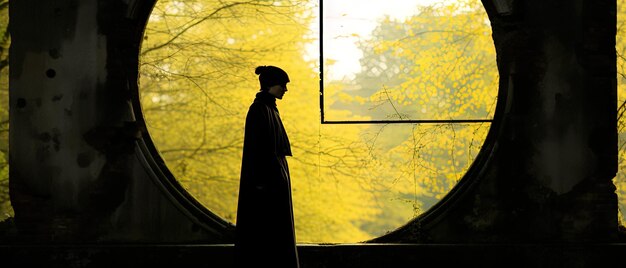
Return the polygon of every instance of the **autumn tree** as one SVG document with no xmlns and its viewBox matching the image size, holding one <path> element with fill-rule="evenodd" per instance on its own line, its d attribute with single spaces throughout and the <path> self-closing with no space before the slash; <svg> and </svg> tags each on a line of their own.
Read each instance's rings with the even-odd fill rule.
<svg viewBox="0 0 626 268">
<path fill-rule="evenodd" d="M 618 119 L 617 129 L 618 135 L 618 172 L 614 182 L 617 188 L 617 193 L 619 202 L 619 220 L 623 226 L 626 219 L 624 212 L 626 208 L 626 115 L 625 117 L 626 109 L 626 38 L 623 37 L 626 35 L 626 1 L 620 0 L 617 3 L 616 51 L 617 61 L 617 87 L 618 105 L 617 109 Z"/>
<path fill-rule="evenodd" d="M 382 18 L 369 39 L 361 39 L 358 43 L 364 55 L 361 61 L 362 70 L 354 80 L 339 86 L 336 81 L 328 85 L 333 87 L 328 97 L 336 99 L 328 106 L 330 110 L 348 107 L 354 112 L 348 116 L 370 117 L 377 120 L 490 119 L 495 105 L 498 73 L 495 64 L 495 52 L 487 17 L 480 1 L 457 1 L 452 3 L 444 3 L 420 8 L 416 14 L 405 19 L 399 19 L 388 16 Z M 479 150 L 489 127 L 490 123 L 466 124 L 449 123 L 445 124 L 423 124 L 373 125 L 362 132 L 370 150 L 370 155 L 386 166 L 376 180 L 385 207 L 384 214 L 374 222 L 364 223 L 371 230 L 388 228 L 399 223 L 385 223 L 383 219 L 407 213 L 397 204 L 406 203 L 411 204 L 413 211 L 412 216 L 416 216 L 439 201 L 461 178 Z"/>
<path fill-rule="evenodd" d="M 372 196 L 360 190 L 361 186 L 348 178 L 359 166 L 359 151 L 363 149 L 345 137 L 358 137 L 358 131 L 351 129 L 321 130 L 319 124 L 317 63 L 306 61 L 303 56 L 306 44 L 311 41 L 310 24 L 315 2 L 299 1 L 265 1 L 255 0 L 242 2 L 226 1 L 159 1 L 148 24 L 142 50 L 140 91 L 143 111 L 152 137 L 169 167 L 184 187 L 211 210 L 231 222 L 235 220 L 245 113 L 259 87 L 254 68 L 258 65 L 276 65 L 286 70 L 291 77 L 290 90 L 283 101 L 279 101 L 279 108 L 292 142 L 294 157 L 290 158 L 297 232 L 299 241 L 353 241 L 370 237 L 352 222 L 373 216 L 376 210 L 371 202 Z"/>
</svg>

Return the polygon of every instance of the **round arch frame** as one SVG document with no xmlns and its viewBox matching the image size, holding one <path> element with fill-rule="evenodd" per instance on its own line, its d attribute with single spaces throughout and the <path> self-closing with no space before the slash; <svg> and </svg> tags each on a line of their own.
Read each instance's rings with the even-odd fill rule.
<svg viewBox="0 0 626 268">
<path fill-rule="evenodd" d="M 363 242 L 364 243 L 386 243 L 419 242 L 428 241 L 421 236 L 422 231 L 439 222 L 469 194 L 492 161 L 494 152 L 504 124 L 505 115 L 511 102 L 511 94 L 508 94 L 511 82 L 509 75 L 515 72 L 511 66 L 503 66 L 498 57 L 498 68 L 500 73 L 497 100 L 493 120 L 482 147 L 465 174 L 453 188 L 438 202 L 431 208 L 399 228 L 379 237 Z M 235 225 L 223 219 L 208 209 L 187 192 L 170 171 L 161 157 L 147 130 L 146 123 L 142 113 L 139 97 L 139 75 L 137 67 L 136 74 L 129 76 L 132 80 L 128 82 L 131 93 L 131 102 L 133 114 L 143 135 L 137 144 L 145 165 L 150 169 L 151 176 L 155 184 L 179 210 L 198 226 L 218 237 L 220 241 L 230 243 L 234 242 Z M 139 56 L 145 28 L 153 8 L 158 0 L 134 0 L 129 3 L 126 16 L 133 19 L 137 24 L 132 38 L 135 58 L 135 62 L 139 67 Z M 499 13 L 496 4 L 486 0 L 481 0 L 490 20 L 493 21 L 493 16 Z M 496 45 L 496 55 L 499 49 Z"/>
</svg>

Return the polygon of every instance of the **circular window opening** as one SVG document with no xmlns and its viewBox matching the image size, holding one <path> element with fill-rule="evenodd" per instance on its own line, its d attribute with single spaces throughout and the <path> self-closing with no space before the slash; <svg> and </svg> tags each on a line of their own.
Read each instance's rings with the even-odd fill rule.
<svg viewBox="0 0 626 268">
<path fill-rule="evenodd" d="M 319 54 L 315 44 L 319 44 L 319 1 L 189 1 L 159 0 L 154 8 L 146 28 L 141 52 L 140 101 L 150 136 L 170 171 L 190 194 L 215 214 L 235 224 L 245 115 L 259 87 L 254 68 L 259 65 L 275 65 L 285 69 L 291 77 L 289 93 L 277 104 L 292 144 L 293 156 L 288 159 L 291 172 L 297 242 L 349 243 L 368 240 L 396 229 L 427 210 L 441 199 L 457 184 L 479 151 L 489 128 L 489 123 L 467 124 L 452 123 L 430 124 L 321 124 L 319 100 Z M 327 78 L 329 115 L 373 119 L 366 112 L 375 110 L 381 97 L 396 110 L 378 110 L 379 115 L 403 117 L 401 110 L 406 107 L 419 107 L 418 112 L 441 119 L 467 115 L 492 118 L 497 90 L 497 71 L 489 21 L 479 0 L 446 1 L 442 3 L 415 0 L 411 5 L 412 14 L 406 14 L 406 1 L 398 1 L 380 1 L 380 5 L 371 4 L 370 11 L 384 10 L 382 18 L 374 13 L 366 19 L 376 22 L 367 34 L 355 33 L 347 38 L 360 38 L 355 51 L 346 51 L 345 56 L 359 55 L 358 66 L 346 79 Z M 373 79 L 386 79 L 386 92 L 377 91 L 368 93 L 347 90 L 356 83 L 367 83 Z M 324 60 L 324 68 L 339 73 L 341 58 L 334 61 Z M 403 16 L 393 15 L 400 9 L 383 9 L 396 4 L 404 9 Z M 354 108 L 365 103 L 368 109 Z M 356 1 L 351 5 L 364 6 Z"/>
</svg>

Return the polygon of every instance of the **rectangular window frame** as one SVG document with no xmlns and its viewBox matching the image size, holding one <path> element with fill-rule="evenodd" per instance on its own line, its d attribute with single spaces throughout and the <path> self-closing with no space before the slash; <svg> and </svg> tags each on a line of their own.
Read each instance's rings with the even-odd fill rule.
<svg viewBox="0 0 626 268">
<path fill-rule="evenodd" d="M 320 89 L 319 94 L 320 92 L 320 123 L 323 124 L 397 124 L 439 124 L 462 123 L 490 123 L 494 121 L 491 119 L 448 119 L 450 120 L 442 119 L 425 119 L 413 120 L 409 119 L 391 120 L 326 120 L 325 116 L 324 99 L 324 52 L 323 54 L 324 46 L 324 40 L 323 36 L 324 28 L 323 29 L 324 21 L 323 4 L 324 0 L 319 0 L 319 56 L 320 62 L 319 67 Z"/>
</svg>

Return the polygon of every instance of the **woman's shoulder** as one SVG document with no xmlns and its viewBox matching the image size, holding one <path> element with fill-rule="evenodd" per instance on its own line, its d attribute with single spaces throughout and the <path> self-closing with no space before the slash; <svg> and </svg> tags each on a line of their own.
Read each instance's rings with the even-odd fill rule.
<svg viewBox="0 0 626 268">
<path fill-rule="evenodd" d="M 253 114 L 262 115 L 266 115 L 271 113 L 272 111 L 271 107 L 261 102 L 253 102 L 249 107 L 248 111 L 248 115 Z"/>
<path fill-rule="evenodd" d="M 250 106 L 251 110 L 252 108 L 261 109 L 267 109 L 272 110 L 276 107 L 275 104 L 265 102 L 265 101 L 257 99 L 255 99 Z"/>
<path fill-rule="evenodd" d="M 269 106 L 262 102 L 256 101 L 255 101 L 249 106 L 249 110 L 252 110 L 269 109 Z"/>
</svg>

